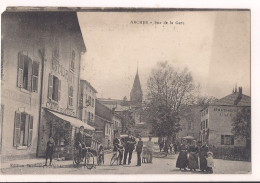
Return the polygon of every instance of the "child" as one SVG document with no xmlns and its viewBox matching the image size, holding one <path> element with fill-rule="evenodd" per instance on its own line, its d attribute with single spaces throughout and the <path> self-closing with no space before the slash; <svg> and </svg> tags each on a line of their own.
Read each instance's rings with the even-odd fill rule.
<svg viewBox="0 0 260 183">
<path fill-rule="evenodd" d="M 104 164 L 104 148 L 103 148 L 103 145 L 100 145 L 99 149 L 98 150 L 99 161 L 102 161 L 103 164 Z M 101 162 L 100 162 L 101 163 Z"/>
<path fill-rule="evenodd" d="M 207 159 L 206 157 L 207 161 L 207 168 L 208 166 L 207 171 L 209 173 L 213 173 L 214 162 L 213 159 L 213 153 L 212 152 L 208 152 L 207 155 Z"/>
<path fill-rule="evenodd" d="M 46 155 L 46 159 L 45 166 L 47 166 L 47 161 L 49 157 L 50 159 L 50 167 L 52 165 L 52 161 L 54 148 L 55 143 L 52 137 L 50 137 L 48 143 L 47 141 Z"/>
<path fill-rule="evenodd" d="M 147 146 L 143 146 L 142 160 L 142 163 L 148 163 L 148 147 Z"/>
</svg>

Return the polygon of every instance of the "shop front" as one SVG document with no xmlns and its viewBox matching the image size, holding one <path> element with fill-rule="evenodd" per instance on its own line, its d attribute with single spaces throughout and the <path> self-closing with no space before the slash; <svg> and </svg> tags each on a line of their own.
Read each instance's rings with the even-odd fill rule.
<svg viewBox="0 0 260 183">
<path fill-rule="evenodd" d="M 75 134 L 78 133 L 79 129 L 80 126 L 84 126 L 85 132 L 93 131 L 96 129 L 76 118 L 52 111 L 48 109 L 45 109 L 45 112 L 43 117 L 44 119 L 45 125 L 43 125 L 41 132 L 42 132 L 41 139 L 41 152 L 39 152 L 39 156 L 44 156 L 46 147 L 49 137 L 53 137 L 53 138 L 55 142 L 54 154 L 54 158 L 61 158 L 70 159 L 72 158 L 73 150 L 75 143 Z M 86 133 L 87 139 L 86 145 L 90 147 L 91 147 L 92 140 L 92 136 L 88 133 Z"/>
</svg>

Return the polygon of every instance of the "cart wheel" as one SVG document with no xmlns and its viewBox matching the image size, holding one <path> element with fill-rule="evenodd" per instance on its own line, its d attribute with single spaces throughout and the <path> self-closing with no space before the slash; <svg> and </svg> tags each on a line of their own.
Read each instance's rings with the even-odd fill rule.
<svg viewBox="0 0 260 183">
<path fill-rule="evenodd" d="M 116 160 L 118 165 L 117 157 L 117 154 L 114 154 L 111 159 L 110 164 L 111 166 L 115 164 Z"/>
<path fill-rule="evenodd" d="M 94 166 L 95 160 L 94 159 L 94 155 L 92 153 L 88 152 L 87 153 L 85 159 L 85 165 L 88 169 L 92 169 Z"/>
<path fill-rule="evenodd" d="M 73 159 L 73 165 L 75 166 L 79 166 L 79 165 L 81 161 L 79 154 L 79 152 L 74 152 Z"/>
</svg>

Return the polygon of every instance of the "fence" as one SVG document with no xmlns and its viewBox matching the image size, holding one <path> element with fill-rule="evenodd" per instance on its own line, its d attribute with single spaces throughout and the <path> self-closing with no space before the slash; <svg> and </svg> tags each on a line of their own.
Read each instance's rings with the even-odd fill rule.
<svg viewBox="0 0 260 183">
<path fill-rule="evenodd" d="M 231 160 L 242 161 L 251 161 L 251 156 L 250 158 L 251 153 L 249 149 L 248 151 L 245 147 L 209 147 L 209 150 L 213 152 L 214 158 L 219 159 Z"/>
</svg>

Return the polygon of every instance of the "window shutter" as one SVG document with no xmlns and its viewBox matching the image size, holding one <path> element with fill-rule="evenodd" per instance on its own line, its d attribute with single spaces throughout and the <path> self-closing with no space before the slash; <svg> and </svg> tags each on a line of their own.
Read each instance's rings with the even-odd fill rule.
<svg viewBox="0 0 260 183">
<path fill-rule="evenodd" d="M 224 145 L 224 135 L 221 135 L 221 145 Z"/>
<path fill-rule="evenodd" d="M 49 74 L 49 77 L 48 86 L 49 84 L 48 89 L 48 98 L 51 99 L 52 99 L 53 87 L 53 75 L 51 74 Z"/>
<path fill-rule="evenodd" d="M 24 62 L 24 57 L 22 53 L 18 53 L 18 66 L 17 81 L 17 86 L 21 88 L 23 87 L 23 78 Z"/>
<path fill-rule="evenodd" d="M 235 136 L 231 135 L 231 145 L 234 145 L 234 137 Z"/>
<path fill-rule="evenodd" d="M 13 145 L 16 147 L 20 145 L 20 127 L 21 115 L 20 113 L 16 111 L 15 114 L 14 128 L 14 132 Z"/>
<path fill-rule="evenodd" d="M 32 141 L 33 129 L 33 116 L 30 116 L 29 125 L 29 133 L 28 142 L 28 146 L 32 145 Z"/>
<path fill-rule="evenodd" d="M 28 90 L 31 91 L 32 91 L 32 60 L 28 57 L 26 58 L 29 60 L 28 65 L 28 84 L 27 82 Z"/>
<path fill-rule="evenodd" d="M 38 90 L 38 83 L 39 69 L 39 63 L 35 61 L 33 62 L 32 73 L 32 90 L 33 92 L 37 92 Z"/>
<path fill-rule="evenodd" d="M 26 114 L 25 122 L 25 126 L 24 131 L 25 129 L 23 145 L 27 146 L 28 145 L 29 129 L 30 119 L 30 115 L 28 114 Z"/>
<path fill-rule="evenodd" d="M 60 101 L 61 93 L 61 80 L 58 80 L 58 101 Z"/>
</svg>

